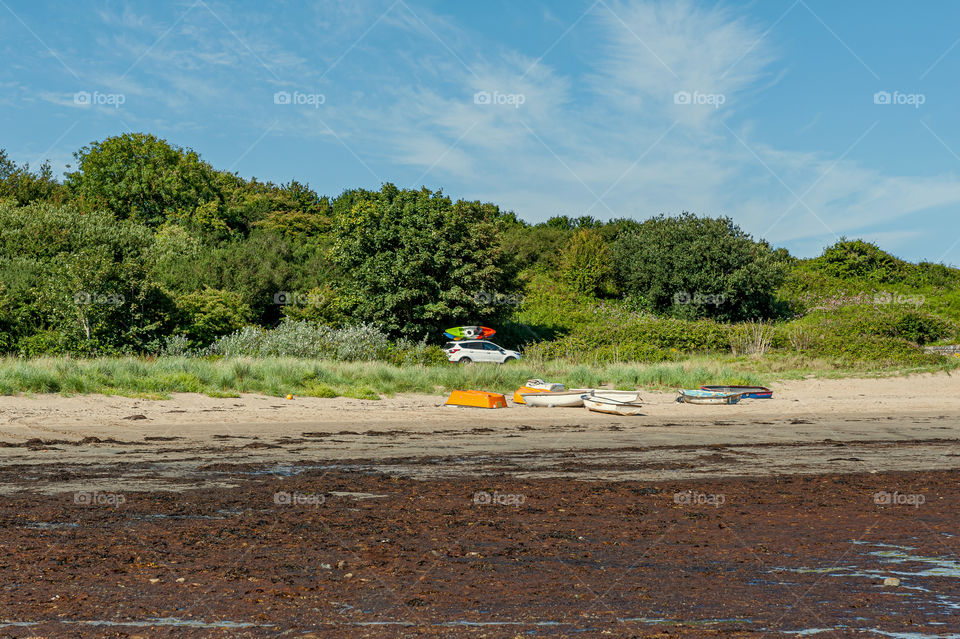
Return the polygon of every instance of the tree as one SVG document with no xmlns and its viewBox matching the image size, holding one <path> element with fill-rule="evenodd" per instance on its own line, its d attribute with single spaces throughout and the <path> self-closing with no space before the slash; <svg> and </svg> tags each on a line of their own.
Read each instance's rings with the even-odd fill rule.
<svg viewBox="0 0 960 639">
<path fill-rule="evenodd" d="M 233 332 L 250 323 L 252 316 L 251 310 L 238 293 L 209 288 L 177 297 L 176 304 L 179 312 L 182 332 L 194 345 L 205 346 L 219 337 Z"/>
<path fill-rule="evenodd" d="M 120 219 L 130 219 L 154 228 L 169 220 L 178 219 L 219 230 L 227 223 L 216 219 L 221 218 L 223 200 L 219 185 L 218 174 L 192 150 L 180 148 L 150 134 L 128 133 L 85 146 L 74 154 L 78 164 L 76 171 L 67 174 L 66 184 L 73 195 L 82 200 L 88 209 L 107 210 Z"/>
<path fill-rule="evenodd" d="M 15 161 L 10 160 L 5 150 L 0 149 L 0 199 L 12 199 L 18 206 L 24 206 L 32 202 L 41 201 L 62 202 L 65 196 L 63 186 L 54 179 L 51 168 L 48 162 L 44 162 L 36 172 L 31 171 L 29 164 L 18 165 Z"/>
<path fill-rule="evenodd" d="M 583 228 L 571 238 L 561 257 L 563 279 L 572 289 L 581 294 L 598 295 L 608 285 L 613 272 L 610 251 L 600 232 L 589 228 Z"/>
<path fill-rule="evenodd" d="M 172 307 L 168 298 L 148 274 L 148 254 L 154 238 L 148 229 L 129 221 L 119 222 L 108 213 L 83 213 L 70 206 L 57 207 L 47 203 L 36 203 L 24 208 L 0 204 L 0 281 L 4 281 L 3 292 L 14 310 L 7 320 L 8 341 L 15 339 L 20 351 L 36 355 L 48 347 L 58 352 L 108 352 L 148 350 L 172 327 Z M 35 344 L 29 348 L 21 347 L 26 343 Z"/>
<path fill-rule="evenodd" d="M 355 319 L 375 323 L 391 334 L 415 338 L 436 337 L 441 329 L 458 324 L 488 321 L 509 312 L 510 308 L 495 303 L 497 295 L 510 292 L 511 285 L 497 224 L 500 213 L 494 205 L 460 201 L 453 203 L 439 192 L 403 190 L 387 183 L 379 192 L 350 192 L 343 194 L 351 203 L 348 209 L 343 202 L 334 201 L 333 258 L 348 279 L 343 296 Z"/>
<path fill-rule="evenodd" d="M 614 261 L 617 279 L 624 293 L 642 307 L 684 318 L 708 317 L 723 321 L 736 321 L 773 316 L 776 310 L 774 292 L 785 276 L 783 254 L 773 251 L 766 241 L 755 241 L 728 218 L 703 218 L 685 213 L 677 217 L 656 217 L 641 223 L 636 231 L 623 234 L 614 245 Z"/>
</svg>

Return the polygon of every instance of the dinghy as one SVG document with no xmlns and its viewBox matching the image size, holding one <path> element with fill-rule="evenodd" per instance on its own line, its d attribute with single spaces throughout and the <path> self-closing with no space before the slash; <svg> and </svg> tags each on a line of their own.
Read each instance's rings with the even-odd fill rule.
<svg viewBox="0 0 960 639">
<path fill-rule="evenodd" d="M 517 404 L 524 404 L 525 402 L 522 396 L 525 393 L 539 393 L 565 390 L 565 386 L 560 383 L 550 383 L 536 378 L 527 380 L 525 385 L 517 389 L 513 395 L 513 401 Z"/>
<path fill-rule="evenodd" d="M 723 392 L 704 390 L 680 390 L 676 401 L 680 403 L 701 404 L 737 404 L 743 395 L 740 393 Z"/>
<path fill-rule="evenodd" d="M 729 386 L 715 385 L 703 385 L 700 390 L 730 393 L 737 393 L 741 394 L 743 399 L 768 399 L 772 398 L 773 391 L 767 387 L 757 386 L 745 386 L 733 385 Z"/>
<path fill-rule="evenodd" d="M 519 393 L 525 404 L 532 407 L 581 407 L 584 405 L 583 400 L 584 395 L 589 393 L 594 389 L 574 389 L 562 391 L 539 391 Z"/>
<path fill-rule="evenodd" d="M 642 407 L 638 393 L 619 391 L 598 391 L 583 396 L 584 407 L 589 411 L 624 416 L 641 414 Z"/>
</svg>

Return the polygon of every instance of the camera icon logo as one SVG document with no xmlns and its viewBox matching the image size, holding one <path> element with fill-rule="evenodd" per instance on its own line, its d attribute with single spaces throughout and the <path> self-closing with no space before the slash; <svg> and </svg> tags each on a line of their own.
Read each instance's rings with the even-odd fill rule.
<svg viewBox="0 0 960 639">
<path fill-rule="evenodd" d="M 291 103 L 291 94 L 286 91 L 280 91 L 275 93 L 273 99 L 275 104 L 282 105 L 287 105 Z"/>
<path fill-rule="evenodd" d="M 691 104 L 691 94 L 687 91 L 679 91 L 674 94 L 674 103 L 680 105 L 687 105 Z"/>
<path fill-rule="evenodd" d="M 880 105 L 891 104 L 891 94 L 886 91 L 879 91 L 874 94 L 874 103 Z"/>
<path fill-rule="evenodd" d="M 81 106 L 90 106 L 91 102 L 91 94 L 87 91 L 79 91 L 74 94 L 73 99 L 74 104 Z"/>
<path fill-rule="evenodd" d="M 275 305 L 286 305 L 291 303 L 291 297 L 289 292 L 285 291 L 280 291 L 275 293 L 273 297 L 273 301 Z"/>
<path fill-rule="evenodd" d="M 474 94 L 474 103 L 482 105 L 491 104 L 492 100 L 491 92 L 487 91 L 480 91 Z"/>
</svg>

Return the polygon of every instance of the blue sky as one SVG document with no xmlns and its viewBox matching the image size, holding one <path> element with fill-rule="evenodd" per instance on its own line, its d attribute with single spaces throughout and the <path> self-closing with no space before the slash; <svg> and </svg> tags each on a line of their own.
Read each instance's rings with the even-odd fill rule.
<svg viewBox="0 0 960 639">
<path fill-rule="evenodd" d="M 217 1 L 64 3 L 0 0 L 0 144 L 14 159 L 34 165 L 47 158 L 61 172 L 81 145 L 127 131 L 147 131 L 197 151 L 216 167 L 275 182 L 297 179 L 330 196 L 352 187 L 376 188 L 384 182 L 438 189 L 455 198 L 490 200 L 532 222 L 558 214 L 643 218 L 682 211 L 731 217 L 746 230 L 802 257 L 815 255 L 842 235 L 870 239 L 903 258 L 960 263 L 960 127 L 955 115 L 960 97 L 960 3 L 945 0 L 925 2 L 790 0 L 715 2 L 624 0 L 456 3 L 425 0 L 376 0 L 254 3 Z"/>
</svg>

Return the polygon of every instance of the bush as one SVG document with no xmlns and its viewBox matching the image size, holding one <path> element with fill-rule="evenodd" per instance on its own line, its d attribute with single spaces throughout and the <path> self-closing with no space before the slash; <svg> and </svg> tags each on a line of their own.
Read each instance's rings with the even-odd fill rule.
<svg viewBox="0 0 960 639">
<path fill-rule="evenodd" d="M 391 358 L 391 346 L 387 335 L 372 325 L 360 325 L 338 329 L 307 322 L 284 321 L 276 329 L 268 330 L 253 326 L 245 327 L 212 343 L 206 350 L 207 354 L 228 357 L 248 356 L 253 357 L 293 357 L 323 359 L 342 361 L 371 361 Z"/>
<path fill-rule="evenodd" d="M 540 360 L 559 358 L 571 361 L 597 364 L 602 363 L 642 361 L 653 362 L 674 361 L 689 353 L 726 351 L 729 347 L 731 327 L 708 320 L 693 321 L 658 317 L 643 313 L 630 312 L 619 306 L 600 304 L 593 308 L 594 322 L 580 324 L 568 334 L 552 341 L 538 343 L 525 348 L 525 356 Z"/>
<path fill-rule="evenodd" d="M 790 332 L 803 331 L 803 353 L 811 356 L 837 359 L 847 363 L 870 363 L 877 366 L 892 364 L 914 364 L 929 363 L 930 357 L 918 346 L 948 336 L 956 329 L 950 323 L 934 316 L 923 314 L 911 309 L 863 304 L 813 312 L 802 319 L 782 327 L 780 340 L 791 340 Z"/>
<path fill-rule="evenodd" d="M 883 283 L 891 283 L 901 281 L 909 265 L 878 248 L 875 244 L 859 240 L 850 241 L 843 239 L 824 250 L 822 256 L 813 261 L 822 271 L 830 275 L 844 279 L 855 278 L 864 278 Z"/>
<path fill-rule="evenodd" d="M 635 298 L 640 307 L 686 319 L 709 318 L 724 321 L 738 321 L 773 317 L 778 311 L 773 293 L 784 279 L 786 253 L 773 251 L 765 241 L 755 241 L 728 218 L 702 218 L 686 213 L 678 217 L 657 217 L 641 223 L 635 231 L 623 234 L 614 244 L 614 261 L 620 286 L 627 296 Z"/>
<path fill-rule="evenodd" d="M 204 346 L 211 343 L 214 339 L 237 330 L 252 320 L 252 313 L 250 307 L 242 301 L 240 294 L 233 292 L 207 288 L 201 291 L 180 296 L 176 301 L 183 333 L 194 345 Z"/>
<path fill-rule="evenodd" d="M 441 194 L 426 190 L 401 190 L 388 183 L 379 192 L 347 192 L 333 204 L 335 214 L 333 259 L 347 276 L 344 299 L 354 318 L 376 324 L 394 336 L 437 339 L 442 328 L 465 323 L 472 324 L 502 316 L 508 309 L 485 300 L 482 294 L 510 293 L 510 281 L 506 269 L 509 260 L 502 250 L 498 222 L 500 214 L 496 206 L 464 201 L 453 202 Z"/>
<path fill-rule="evenodd" d="M 610 251 L 600 232 L 592 229 L 584 229 L 577 232 L 570 240 L 561 257 L 562 268 L 561 273 L 564 280 L 575 292 L 588 295 L 597 295 L 609 286 L 612 271 Z"/>
</svg>

